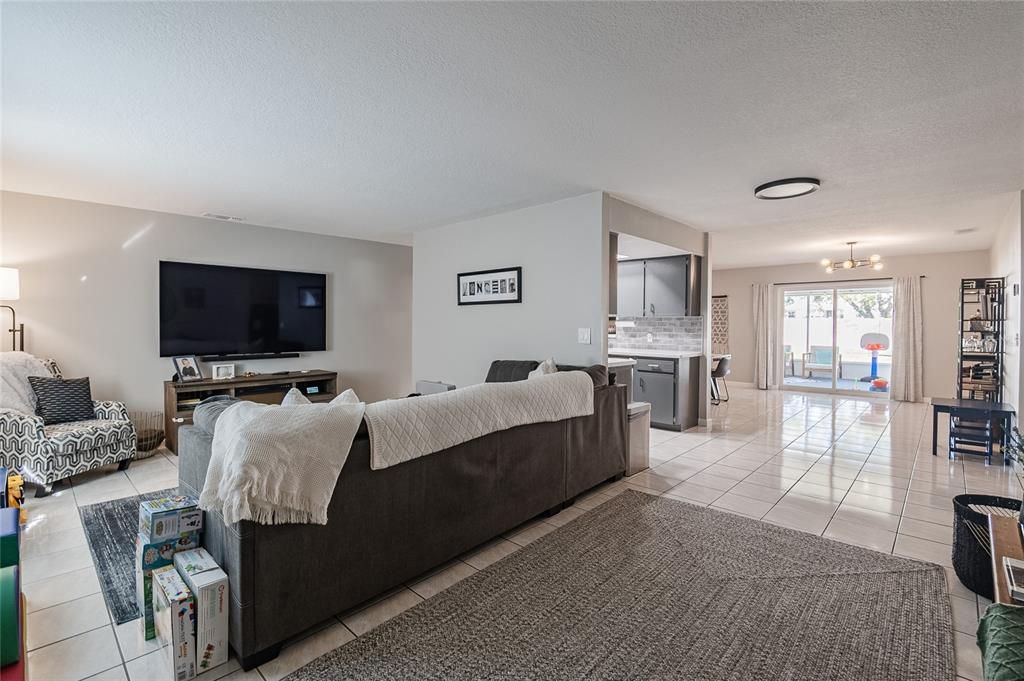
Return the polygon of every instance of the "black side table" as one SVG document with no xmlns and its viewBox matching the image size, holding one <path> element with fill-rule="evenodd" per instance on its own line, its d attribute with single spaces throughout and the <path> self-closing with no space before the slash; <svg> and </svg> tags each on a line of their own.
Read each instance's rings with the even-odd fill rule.
<svg viewBox="0 0 1024 681">
<path fill-rule="evenodd" d="M 937 455 L 938 416 L 940 412 L 948 414 L 951 421 L 950 426 L 951 435 L 950 440 L 949 456 L 952 460 L 957 452 L 964 454 L 975 454 L 980 453 L 972 450 L 955 448 L 954 443 L 958 434 L 963 439 L 985 446 L 985 455 L 986 465 L 991 464 L 993 426 L 998 421 L 1002 426 L 1001 448 L 1004 458 L 1004 464 L 1008 462 L 1006 453 L 1009 442 L 1009 433 L 1012 426 L 1012 418 L 1015 412 L 1012 406 L 1004 403 L 967 399 L 933 398 L 932 451 L 933 456 Z M 970 419 L 985 423 L 987 427 L 980 429 L 954 429 L 952 422 L 953 418 Z"/>
</svg>

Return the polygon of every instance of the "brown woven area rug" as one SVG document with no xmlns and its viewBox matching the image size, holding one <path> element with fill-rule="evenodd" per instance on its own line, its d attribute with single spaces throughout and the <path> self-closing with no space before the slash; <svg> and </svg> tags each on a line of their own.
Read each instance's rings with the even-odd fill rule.
<svg viewBox="0 0 1024 681">
<path fill-rule="evenodd" d="M 955 665 L 950 608 L 942 567 L 891 556 L 764 523 L 675 501 L 628 491 L 565 526 L 293 673 L 287 681 L 319 681 L 349 679 L 660 679 L 764 681 L 953 681 Z"/>
</svg>

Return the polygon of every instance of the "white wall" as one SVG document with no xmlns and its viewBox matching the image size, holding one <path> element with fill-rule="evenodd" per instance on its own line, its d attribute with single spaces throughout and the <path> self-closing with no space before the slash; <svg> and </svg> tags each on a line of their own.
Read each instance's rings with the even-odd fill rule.
<svg viewBox="0 0 1024 681">
<path fill-rule="evenodd" d="M 628 203 L 609 195 L 605 194 L 604 203 L 604 220 L 607 231 L 626 234 L 675 247 L 697 255 L 706 256 L 705 233 L 689 226 Z"/>
<path fill-rule="evenodd" d="M 591 364 L 605 361 L 607 307 L 607 241 L 602 223 L 602 192 L 593 193 L 416 233 L 413 252 L 413 374 L 415 379 L 440 380 L 462 386 L 482 382 L 493 359 L 555 359 L 558 363 Z M 517 266 L 523 267 L 522 304 L 458 306 L 456 296 L 457 273 Z M 577 344 L 577 328 L 591 328 L 591 345 Z"/>
<path fill-rule="evenodd" d="M 342 387 L 353 387 L 363 399 L 374 400 L 406 394 L 411 390 L 411 297 L 412 251 L 409 247 L 214 221 L 198 218 L 8 192 L 0 193 L 0 264 L 21 268 L 21 300 L 12 304 L 26 327 L 26 351 L 57 359 L 68 376 L 90 376 L 96 399 L 122 399 L 135 409 L 162 409 L 162 383 L 174 373 L 170 359 L 158 357 L 158 261 L 163 259 L 320 272 L 329 274 L 328 351 L 303 354 L 299 359 L 238 362 L 237 370 L 269 371 L 306 368 L 337 370 Z M 7 330 L 10 313 L 0 310 L 0 325 Z M 8 350 L 11 336 L 0 333 L 0 346 Z"/>
<path fill-rule="evenodd" d="M 1004 383 L 1003 400 L 1017 407 L 1024 384 L 1020 371 L 1020 357 L 1019 336 L 1021 329 L 1022 295 L 1013 296 L 1013 286 L 1021 284 L 1022 256 L 1022 232 L 1021 227 L 1022 205 L 1024 201 L 1024 190 L 1013 195 L 1007 212 L 997 232 L 990 254 L 990 275 L 1006 278 L 1006 285 L 1009 295 L 1006 307 L 1007 317 L 1004 327 Z"/>
<path fill-rule="evenodd" d="M 922 282 L 924 341 L 924 392 L 926 397 L 951 397 L 955 394 L 958 333 L 958 292 L 961 277 L 987 277 L 990 269 L 988 250 L 967 252 L 884 258 L 885 270 L 881 273 L 868 269 L 842 273 L 830 278 L 819 264 L 715 270 L 712 283 L 714 295 L 727 295 L 729 299 L 729 343 L 732 356 L 731 379 L 742 382 L 753 382 L 753 322 L 751 285 L 755 283 L 778 283 L 834 281 L 892 276 L 926 275 Z"/>
</svg>

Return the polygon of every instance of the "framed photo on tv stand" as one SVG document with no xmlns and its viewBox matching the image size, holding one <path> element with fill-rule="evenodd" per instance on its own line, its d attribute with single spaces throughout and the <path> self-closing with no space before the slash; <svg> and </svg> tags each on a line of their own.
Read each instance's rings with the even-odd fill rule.
<svg viewBox="0 0 1024 681">
<path fill-rule="evenodd" d="M 193 355 L 171 357 L 177 374 L 177 381 L 184 382 L 200 381 L 204 379 L 198 359 Z"/>
</svg>

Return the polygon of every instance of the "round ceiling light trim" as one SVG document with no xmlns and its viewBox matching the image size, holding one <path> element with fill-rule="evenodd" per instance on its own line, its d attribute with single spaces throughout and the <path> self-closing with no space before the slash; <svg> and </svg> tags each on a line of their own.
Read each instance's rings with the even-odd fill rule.
<svg viewBox="0 0 1024 681">
<path fill-rule="evenodd" d="M 820 182 L 817 178 L 800 177 L 776 180 L 761 185 L 755 188 L 754 193 L 756 198 L 764 200 L 777 200 L 800 197 L 813 193 L 820 188 Z"/>
</svg>

